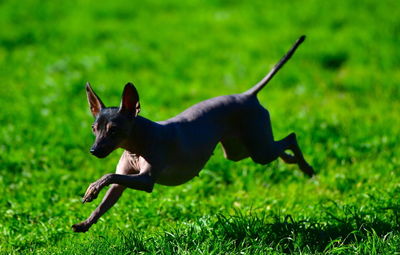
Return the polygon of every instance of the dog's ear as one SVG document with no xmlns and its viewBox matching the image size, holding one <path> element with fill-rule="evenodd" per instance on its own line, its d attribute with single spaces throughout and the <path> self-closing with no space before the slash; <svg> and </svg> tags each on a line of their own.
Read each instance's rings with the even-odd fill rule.
<svg viewBox="0 0 400 255">
<path fill-rule="evenodd" d="M 98 96 L 96 94 L 91 87 L 89 82 L 87 82 L 86 85 L 86 91 L 89 104 L 91 113 L 95 117 L 98 115 L 101 110 L 101 109 L 105 108 L 105 106 Z"/>
<path fill-rule="evenodd" d="M 119 112 L 127 113 L 136 117 L 139 114 L 140 110 L 139 96 L 137 91 L 135 87 L 132 83 L 127 83 L 124 88 L 123 94 L 122 95 L 122 99 L 120 107 Z"/>
</svg>

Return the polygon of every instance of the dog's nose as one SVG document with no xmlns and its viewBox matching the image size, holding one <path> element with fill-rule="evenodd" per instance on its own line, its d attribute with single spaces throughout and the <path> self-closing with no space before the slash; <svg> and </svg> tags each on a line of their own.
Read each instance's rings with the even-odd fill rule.
<svg viewBox="0 0 400 255">
<path fill-rule="evenodd" d="M 94 154 L 95 153 L 95 149 L 93 148 L 91 148 L 90 151 L 91 154 Z"/>
</svg>

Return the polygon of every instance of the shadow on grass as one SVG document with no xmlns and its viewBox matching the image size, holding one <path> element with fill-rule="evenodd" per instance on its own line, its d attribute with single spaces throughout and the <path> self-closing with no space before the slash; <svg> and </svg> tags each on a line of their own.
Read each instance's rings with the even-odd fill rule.
<svg viewBox="0 0 400 255">
<path fill-rule="evenodd" d="M 298 219 L 294 216 L 286 215 L 259 213 L 244 213 L 237 211 L 232 215 L 226 216 L 221 214 L 192 219 L 169 226 L 160 227 L 158 231 L 152 231 L 148 228 L 135 227 L 135 221 L 130 222 L 131 228 L 100 233 L 100 235 L 93 232 L 83 238 L 63 239 L 58 235 L 48 239 L 46 243 L 41 243 L 37 240 L 29 245 L 16 247 L 21 252 L 27 252 L 39 248 L 48 249 L 49 242 L 54 246 L 54 250 L 48 250 L 49 254 L 59 252 L 59 247 L 69 247 L 62 250 L 62 254 L 251 254 L 290 253 L 319 254 L 323 253 L 334 254 L 392 254 L 397 252 L 400 245 L 400 229 L 398 223 L 398 214 L 400 207 L 393 205 L 367 210 L 356 206 L 339 208 L 335 211 L 332 206 L 323 211 L 323 216 Z"/>
<path fill-rule="evenodd" d="M 396 222 L 384 217 L 381 219 L 371 214 L 362 214 L 349 208 L 339 218 L 330 213 L 318 220 L 310 219 L 296 220 L 290 215 L 283 216 L 275 215 L 244 215 L 238 212 L 231 216 L 218 215 L 213 217 L 198 219 L 191 223 L 184 223 L 169 230 L 165 230 L 148 237 L 142 232 L 138 231 L 126 232 L 120 231 L 118 244 L 110 252 L 123 252 L 169 254 L 224 254 L 228 253 L 243 254 L 257 254 L 273 252 L 284 253 L 298 252 L 303 253 L 333 253 L 338 254 L 359 253 L 364 254 L 381 253 L 385 254 L 395 252 L 400 242 L 398 237 L 399 228 Z"/>
<path fill-rule="evenodd" d="M 241 215 L 236 216 L 226 217 L 219 215 L 214 229 L 218 230 L 219 237 L 228 241 L 232 241 L 238 250 L 248 247 L 267 246 L 276 251 L 285 253 L 298 252 L 307 252 L 318 253 L 331 251 L 337 248 L 346 249 L 354 245 L 359 247 L 360 243 L 371 241 L 371 235 L 374 238 L 383 238 L 394 231 L 398 232 L 399 228 L 390 223 L 378 219 L 368 220 L 357 217 L 347 217 L 340 219 L 333 216 L 319 221 L 311 220 L 295 220 L 289 215 L 283 217 L 275 216 L 273 220 L 263 217 L 253 216 L 245 217 Z"/>
</svg>

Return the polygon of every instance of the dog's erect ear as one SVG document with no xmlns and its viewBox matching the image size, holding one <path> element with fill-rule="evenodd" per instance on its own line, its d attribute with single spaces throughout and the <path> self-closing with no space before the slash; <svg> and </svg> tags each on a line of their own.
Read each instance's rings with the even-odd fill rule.
<svg viewBox="0 0 400 255">
<path fill-rule="evenodd" d="M 89 104 L 92 115 L 95 117 L 98 115 L 101 110 L 101 109 L 105 108 L 105 106 L 100 99 L 95 93 L 91 87 L 89 82 L 87 82 L 86 85 L 86 91 Z"/>
<path fill-rule="evenodd" d="M 124 88 L 123 94 L 122 95 L 122 99 L 120 107 L 119 112 L 127 113 L 131 115 L 136 117 L 139 114 L 140 110 L 139 96 L 137 91 L 135 87 L 132 83 L 127 83 Z"/>
</svg>

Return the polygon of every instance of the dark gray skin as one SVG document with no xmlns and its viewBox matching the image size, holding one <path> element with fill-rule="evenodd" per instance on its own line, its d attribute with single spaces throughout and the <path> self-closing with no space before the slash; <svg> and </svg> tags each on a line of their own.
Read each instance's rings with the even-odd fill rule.
<svg viewBox="0 0 400 255">
<path fill-rule="evenodd" d="M 273 135 L 268 111 L 262 107 L 257 98 L 257 94 L 292 55 L 306 37 L 302 36 L 291 49 L 270 72 L 267 76 L 251 89 L 241 94 L 216 97 L 199 103 L 189 108 L 180 114 L 168 120 L 160 122 L 154 122 L 137 115 L 140 111 L 139 95 L 133 84 L 129 83 L 125 86 L 120 107 L 106 107 L 92 89 L 88 82 L 86 89 L 91 112 L 95 118 L 93 129 L 96 139 L 90 152 L 97 157 L 104 158 L 117 148 L 125 149 L 117 166 L 116 174 L 107 174 L 89 186 L 83 198 L 83 203 L 93 201 L 104 187 L 111 185 L 101 203 L 92 213 L 88 219 L 71 227 L 76 232 L 85 232 L 110 208 L 115 204 L 123 192 L 127 188 L 151 192 L 155 184 L 174 186 L 182 184 L 197 176 L 212 154 L 217 144 L 221 142 L 226 158 L 235 161 L 249 157 L 255 162 L 261 164 L 267 164 L 279 157 L 289 164 L 298 164 L 299 168 L 308 176 L 314 176 L 314 170 L 305 160 L 297 142 L 296 136 L 293 132 L 281 140 L 275 141 Z M 291 150 L 293 155 L 287 154 L 284 150 Z"/>
</svg>

